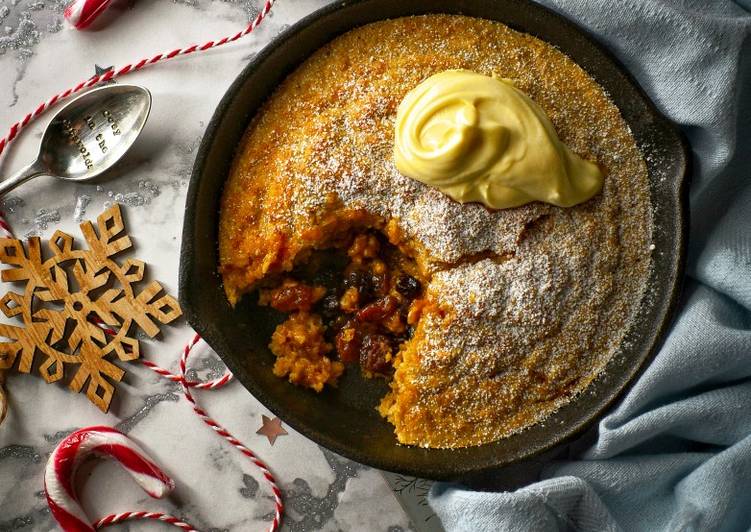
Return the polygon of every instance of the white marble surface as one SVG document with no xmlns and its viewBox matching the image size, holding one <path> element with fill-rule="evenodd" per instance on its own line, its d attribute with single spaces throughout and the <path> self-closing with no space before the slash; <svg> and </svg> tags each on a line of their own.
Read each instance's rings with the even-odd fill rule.
<svg viewBox="0 0 751 532">
<path fill-rule="evenodd" d="M 100 424 L 117 426 L 141 443 L 178 483 L 174 495 L 165 501 L 150 500 L 116 464 L 96 460 L 80 473 L 82 499 L 87 513 L 94 518 L 111 512 L 140 509 L 165 510 L 183 517 L 202 530 L 264 530 L 274 507 L 266 484 L 252 465 L 199 421 L 175 386 L 138 365 L 130 364 L 124 382 L 119 386 L 109 415 L 101 414 L 82 394 L 74 395 L 60 384 L 46 385 L 38 375 L 10 375 L 8 382 L 12 410 L 0 430 L 0 531 L 55 530 L 43 497 L 42 471 L 49 453 L 63 436 L 77 427 Z M 326 3 L 322 0 L 279 0 L 270 16 L 253 35 L 236 44 L 205 54 L 178 59 L 122 79 L 149 87 L 154 97 L 154 109 L 143 135 L 125 161 L 120 177 L 97 184 L 75 185 L 40 177 L 0 201 L 17 236 L 39 235 L 46 238 L 59 228 L 79 237 L 77 225 L 81 218 L 93 218 L 112 200 L 124 204 L 127 225 L 136 245 L 133 255 L 148 262 L 151 275 L 176 296 L 179 246 L 184 199 L 195 150 L 216 103 L 242 67 L 267 41 L 292 22 Z M 119 3 L 110 22 L 96 31 L 77 32 L 66 27 L 61 14 L 66 0 L 0 0 L 0 126 L 4 129 L 50 95 L 94 74 L 95 66 L 121 65 L 152 53 L 233 33 L 255 14 L 260 0 L 145 0 Z M 256 434 L 262 414 L 269 414 L 240 384 L 235 383 L 217 392 L 197 392 L 199 403 L 270 464 L 284 490 L 287 507 L 285 530 L 337 530 L 399 532 L 413 529 L 412 523 L 379 472 L 334 455 L 290 430 L 271 447 L 264 437 Z M 179 350 L 191 334 L 184 321 L 164 328 L 162 339 L 142 342 L 145 357 L 175 369 Z M 0 176 L 6 176 L 34 157 L 43 127 L 49 119 L 47 115 L 30 127 L 0 160 Z M 202 377 L 217 376 L 224 367 L 205 346 L 192 365 Z M 123 530 L 165 530 L 165 526 L 141 522 L 119 527 Z M 423 530 L 424 515 L 413 518 Z"/>
</svg>

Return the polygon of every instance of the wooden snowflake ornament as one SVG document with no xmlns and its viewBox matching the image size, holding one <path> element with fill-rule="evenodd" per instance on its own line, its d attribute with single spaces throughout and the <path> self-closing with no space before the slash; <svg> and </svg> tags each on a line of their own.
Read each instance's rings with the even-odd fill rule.
<svg viewBox="0 0 751 532">
<path fill-rule="evenodd" d="M 36 355 L 40 355 L 39 373 L 49 383 L 70 377 L 69 388 L 79 393 L 86 384 L 86 396 L 104 412 L 108 410 L 114 390 L 113 382 L 119 382 L 126 372 L 109 360 L 115 356 L 122 361 L 132 361 L 140 357 L 139 342 L 133 336 L 137 327 L 151 338 L 159 332 L 159 324 L 169 324 L 181 315 L 179 304 L 172 296 L 162 294 L 162 286 L 154 280 L 138 293 L 133 286 L 144 279 L 145 264 L 141 260 L 129 259 L 120 264 L 112 259 L 115 255 L 131 247 L 132 243 L 125 230 L 119 205 L 115 204 L 97 218 L 97 231 L 89 220 L 79 225 L 89 249 L 85 250 L 74 249 L 73 237 L 57 230 L 47 244 L 53 256 L 43 259 L 40 238 L 31 236 L 25 249 L 21 240 L 0 238 L 0 262 L 14 267 L 2 271 L 2 282 L 26 282 L 24 293 L 7 292 L 0 302 L 0 309 L 8 318 L 17 317 L 23 321 L 23 327 L 0 324 L 0 335 L 10 340 L 0 343 L 0 370 L 16 367 L 19 372 L 30 374 Z M 106 334 L 103 325 L 115 334 Z"/>
</svg>

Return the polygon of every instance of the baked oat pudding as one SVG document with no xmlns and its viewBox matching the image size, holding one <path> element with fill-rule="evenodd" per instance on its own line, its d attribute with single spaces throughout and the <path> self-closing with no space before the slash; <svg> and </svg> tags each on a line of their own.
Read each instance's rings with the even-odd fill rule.
<svg viewBox="0 0 751 532">
<path fill-rule="evenodd" d="M 233 305 L 246 294 L 258 291 L 259 302 L 288 314 L 269 340 L 276 359 L 274 374 L 319 392 L 335 384 L 342 371 L 362 371 L 366 377 L 388 379 L 390 387 L 378 410 L 394 427 L 399 443 L 428 447 L 455 448 L 492 442 L 541 421 L 586 388 L 616 352 L 643 295 L 650 262 L 651 216 L 647 167 L 621 115 L 599 85 L 568 57 L 540 40 L 491 21 L 460 16 L 430 15 L 378 22 L 346 33 L 316 52 L 282 83 L 253 119 L 240 146 L 222 196 L 219 233 L 220 268 L 227 297 Z M 454 69 L 510 80 L 545 112 L 562 142 L 583 159 L 596 163 L 603 176 L 601 190 L 585 202 L 565 207 L 534 201 L 496 211 L 476 202 L 462 202 L 398 171 L 393 157 L 397 110 L 407 94 L 430 77 Z"/>
</svg>

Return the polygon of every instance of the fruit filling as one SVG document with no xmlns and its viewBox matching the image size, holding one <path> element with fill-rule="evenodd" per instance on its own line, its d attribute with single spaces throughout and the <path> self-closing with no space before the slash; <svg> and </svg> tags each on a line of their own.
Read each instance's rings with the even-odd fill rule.
<svg viewBox="0 0 751 532">
<path fill-rule="evenodd" d="M 392 245 L 376 230 L 367 230 L 354 235 L 334 250 L 325 250 L 324 254 L 340 254 L 339 269 L 331 269 L 315 257 L 283 279 L 278 286 L 260 290 L 259 303 L 289 314 L 286 320 L 275 329 L 269 347 L 277 358 L 274 367 L 275 375 L 288 378 L 289 382 L 321 391 L 325 384 L 335 385 L 346 364 L 359 364 L 362 374 L 368 378 L 378 377 L 391 378 L 393 363 L 401 345 L 410 338 L 418 317 L 425 284 L 414 262 Z"/>
</svg>

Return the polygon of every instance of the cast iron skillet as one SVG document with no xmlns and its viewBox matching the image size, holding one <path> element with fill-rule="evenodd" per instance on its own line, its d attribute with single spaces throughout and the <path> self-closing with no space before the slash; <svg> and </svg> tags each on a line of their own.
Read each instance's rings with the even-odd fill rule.
<svg viewBox="0 0 751 532">
<path fill-rule="evenodd" d="M 687 225 L 686 200 L 688 153 L 684 140 L 672 124 L 660 114 L 639 87 L 612 56 L 576 25 L 551 11 L 526 0 L 359 0 L 338 2 L 308 16 L 279 36 L 246 66 L 224 96 L 207 129 L 196 160 L 188 192 L 182 242 L 179 287 L 180 300 L 188 321 L 222 358 L 243 385 L 267 407 L 295 429 L 320 444 L 351 459 L 386 470 L 435 479 L 464 479 L 549 451 L 574 437 L 604 414 L 651 358 L 675 308 L 683 267 Z M 511 27 L 536 36 L 558 47 L 586 70 L 606 89 L 630 126 L 649 166 L 651 197 L 655 210 L 653 270 L 649 279 L 649 289 L 625 342 L 599 378 L 582 394 L 543 423 L 495 443 L 457 450 L 425 449 L 398 445 L 391 427 L 374 409 L 386 391 L 385 383 L 363 380 L 357 371 L 348 371 L 338 387 L 319 394 L 294 386 L 272 375 L 273 356 L 266 346 L 281 315 L 257 305 L 254 296 L 247 297 L 233 310 L 227 303 L 218 273 L 217 230 L 220 195 L 238 144 L 252 116 L 277 85 L 310 54 L 335 37 L 355 27 L 381 19 L 432 12 L 463 14 L 501 21 Z"/>
</svg>

